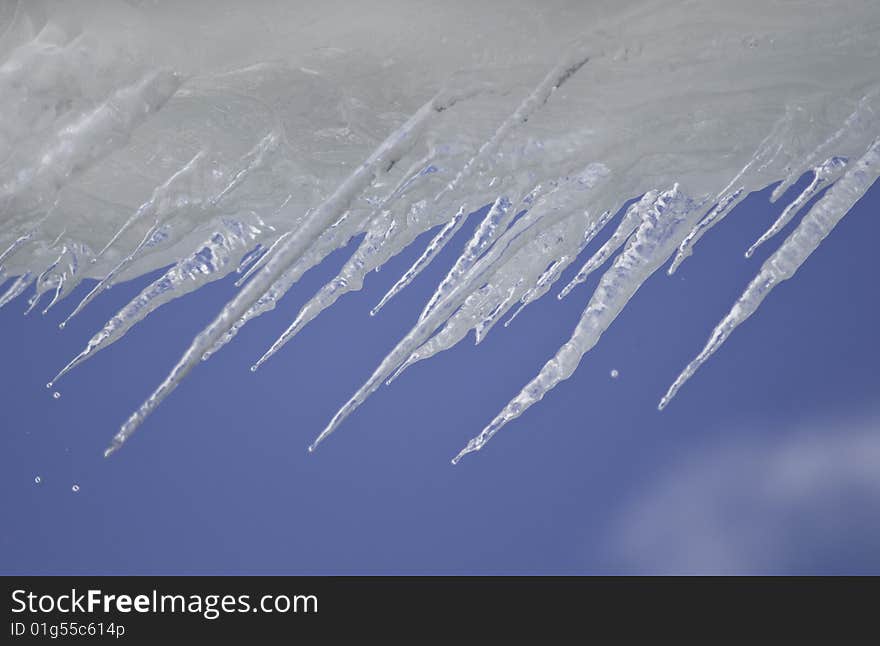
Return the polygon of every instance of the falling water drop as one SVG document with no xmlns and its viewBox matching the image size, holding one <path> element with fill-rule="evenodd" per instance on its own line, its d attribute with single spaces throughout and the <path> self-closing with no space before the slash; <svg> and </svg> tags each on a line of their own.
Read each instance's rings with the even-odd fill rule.
<svg viewBox="0 0 880 646">
<path fill-rule="evenodd" d="M 617 369 L 613 369 L 610 371 L 610 375 L 612 379 L 616 379 L 618 378 L 620 373 L 619 372 Z"/>
<path fill-rule="evenodd" d="M 60 399 L 61 395 L 62 394 L 58 391 L 54 391 L 52 395 L 53 399 Z"/>
<path fill-rule="evenodd" d="M 41 476 L 37 475 L 36 477 L 35 475 L 34 481 L 36 484 L 40 484 L 42 481 L 42 480 Z"/>
<path fill-rule="evenodd" d="M 80 488 L 78 484 L 73 484 L 71 489 L 73 493 L 75 493 L 79 492 Z"/>
</svg>

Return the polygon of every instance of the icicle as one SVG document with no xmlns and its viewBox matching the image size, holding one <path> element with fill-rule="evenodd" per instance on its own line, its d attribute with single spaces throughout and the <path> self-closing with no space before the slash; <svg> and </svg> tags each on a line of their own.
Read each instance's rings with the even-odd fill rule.
<svg viewBox="0 0 880 646">
<path fill-rule="evenodd" d="M 26 272 L 17 278 L 4 293 L 0 297 L 0 309 L 23 293 L 35 279 L 34 275 L 30 272 Z"/>
<path fill-rule="evenodd" d="M 517 293 L 517 288 L 522 284 L 521 283 L 507 289 L 501 301 L 493 308 L 491 312 L 479 321 L 475 327 L 475 344 L 479 345 L 494 326 L 509 309 L 516 299 Z"/>
<path fill-rule="evenodd" d="M 238 256 L 252 241 L 252 235 L 241 236 L 229 229 L 226 234 L 217 232 L 188 257 L 182 260 L 146 288 L 122 309 L 97 333 L 91 338 L 86 347 L 59 372 L 50 383 L 54 383 L 84 361 L 123 337 L 129 329 L 145 318 L 159 307 L 196 289 L 208 281 L 218 279 L 225 275 L 223 269 L 230 269 Z"/>
<path fill-rule="evenodd" d="M 126 269 L 134 260 L 138 254 L 147 244 L 151 240 L 158 230 L 160 225 L 160 220 L 157 218 L 153 225 L 148 230 L 140 242 L 131 253 L 126 256 L 92 288 L 73 310 L 58 326 L 62 329 L 79 313 L 99 294 L 109 288 L 116 276 Z"/>
<path fill-rule="evenodd" d="M 454 191 L 482 165 L 488 161 L 508 135 L 526 123 L 534 113 L 546 104 L 553 93 L 582 68 L 590 58 L 583 53 L 583 48 L 579 46 L 569 53 L 565 60 L 550 72 L 535 89 L 500 126 L 488 141 L 486 141 L 444 190 L 434 199 L 438 203 L 443 196 Z M 461 206 L 453 217 L 430 243 L 424 252 L 385 295 L 371 312 L 373 316 L 391 299 L 414 280 L 421 272 L 445 246 L 463 224 L 468 211 L 474 209 L 465 203 Z"/>
<path fill-rule="evenodd" d="M 68 281 L 67 282 L 66 274 L 62 274 L 58 276 L 55 286 L 55 291 L 48 305 L 42 310 L 41 314 L 46 315 L 51 308 L 56 304 L 64 291 Z"/>
<path fill-rule="evenodd" d="M 28 306 L 25 311 L 25 315 L 30 313 L 41 299 L 44 293 L 55 286 L 60 277 L 57 277 L 51 281 L 49 277 L 61 261 L 67 252 L 67 248 L 65 245 L 58 256 L 42 273 L 37 276 L 35 283 L 35 292 L 28 301 Z M 58 240 L 56 240 L 50 247 L 54 247 Z M 62 233 L 59 238 L 64 234 Z"/>
<path fill-rule="evenodd" d="M 416 363 L 432 357 L 439 353 L 452 347 L 465 338 L 472 326 L 472 322 L 466 311 L 467 305 L 475 301 L 483 300 L 488 289 L 486 287 L 468 296 L 464 304 L 448 321 L 439 331 L 410 353 L 409 357 L 385 380 L 386 385 L 391 385 L 409 367 Z"/>
<path fill-rule="evenodd" d="M 709 230 L 723 220 L 753 189 L 755 182 L 763 176 L 771 165 L 778 160 L 783 150 L 782 135 L 792 128 L 793 116 L 789 110 L 774 126 L 771 131 L 761 142 L 751 159 L 716 197 L 717 204 L 704 218 L 697 223 L 681 243 L 667 273 L 673 275 L 682 262 L 692 255 L 694 246 Z"/>
<path fill-rule="evenodd" d="M 482 279 L 487 284 L 467 296 L 461 306 L 446 322 L 442 329 L 411 354 L 407 360 L 385 383 L 392 383 L 407 367 L 452 347 L 463 339 L 472 328 L 475 333 L 475 343 L 479 344 L 493 327 L 515 302 L 534 290 L 527 287 L 533 282 L 546 291 L 552 282 L 577 254 L 577 249 L 584 246 L 602 221 L 608 219 L 607 212 L 595 219 L 588 211 L 581 213 L 575 212 L 563 218 L 556 224 L 542 231 L 505 260 L 494 264 Z M 586 235 L 582 233 L 584 222 L 588 223 Z M 547 281 L 546 287 L 541 281 Z"/>
<path fill-rule="evenodd" d="M 2 267 L 2 263 L 18 251 L 21 247 L 23 245 L 31 240 L 38 229 L 34 227 L 24 234 L 15 239 L 0 256 L 0 267 Z M 36 223 L 38 226 L 45 218 L 45 217 Z"/>
<path fill-rule="evenodd" d="M 337 247 L 348 233 L 348 229 L 340 225 L 347 219 L 344 214 L 343 217 L 322 234 L 314 245 L 276 280 L 202 355 L 202 360 L 206 361 L 234 338 L 241 329 L 251 320 L 274 309 L 277 303 L 282 297 L 299 279 L 307 271 L 318 264 Z M 295 231 L 290 231 L 279 238 L 276 242 L 280 244 Z M 268 263 L 270 253 L 263 255 Z M 252 273 L 258 274 L 258 269 Z M 240 286 L 238 281 L 235 286 Z"/>
<path fill-rule="evenodd" d="M 439 300 L 453 288 L 455 284 L 497 238 L 506 230 L 516 213 L 510 201 L 505 197 L 498 197 L 495 201 L 454 265 L 432 295 L 418 319 L 424 319 Z M 523 200 L 525 206 L 540 190 L 540 186 L 532 190 L 528 197 Z"/>
<path fill-rule="evenodd" d="M 864 138 L 873 136 L 870 130 L 875 120 L 871 118 L 877 113 L 874 104 L 880 97 L 880 87 L 874 87 L 860 99 L 854 111 L 848 116 L 843 125 L 832 134 L 800 163 L 791 170 L 785 178 L 772 192 L 770 200 L 773 204 L 795 183 L 805 170 L 815 165 L 824 156 L 830 156 L 833 147 L 839 146 L 843 140 L 864 140 Z"/>
<path fill-rule="evenodd" d="M 245 266 L 250 265 L 240 278 L 235 281 L 235 287 L 240 287 L 252 276 L 262 268 L 271 256 L 271 255 L 279 244 L 283 243 L 284 240 L 292 234 L 292 231 L 287 231 L 276 239 L 271 245 L 260 254 L 252 259 L 252 262 L 242 264 Z"/>
<path fill-rule="evenodd" d="M 425 250 L 413 264 L 389 290 L 380 300 L 378 304 L 370 311 L 370 315 L 374 316 L 396 295 L 412 282 L 415 278 L 433 259 L 436 255 L 457 232 L 465 219 L 465 207 L 460 207 L 453 218 L 446 223 L 440 231 L 429 243 Z"/>
<path fill-rule="evenodd" d="M 200 151 L 163 183 L 154 189 L 149 199 L 140 206 L 130 218 L 120 227 L 106 244 L 99 251 L 94 260 L 99 260 L 106 252 L 133 224 L 148 215 L 159 215 L 165 202 L 170 200 L 175 193 L 177 185 L 183 181 L 187 181 L 205 159 L 207 151 Z M 76 309 L 82 309 L 82 303 Z"/>
<path fill-rule="evenodd" d="M 300 258 L 325 229 L 340 217 L 358 193 L 371 183 L 379 173 L 391 166 L 413 146 L 427 123 L 439 113 L 449 108 L 463 97 L 447 91 L 435 96 L 423 106 L 402 126 L 388 137 L 365 162 L 358 167 L 321 206 L 317 208 L 285 242 L 254 279 L 247 283 L 233 300 L 226 305 L 223 310 L 196 338 L 166 378 L 140 407 L 122 426 L 105 452 L 108 456 L 118 450 L 143 421 L 167 396 L 226 332 L 237 322 L 248 309 L 283 272 Z"/>
<path fill-rule="evenodd" d="M 309 323 L 346 293 L 360 289 L 367 273 L 378 268 L 394 250 L 389 248 L 389 241 L 398 228 L 398 221 L 388 209 L 417 179 L 433 171 L 431 166 L 424 166 L 431 159 L 425 158 L 413 164 L 396 186 L 380 200 L 373 210 L 374 215 L 367 225 L 364 239 L 336 277 L 326 285 L 307 303 L 302 307 L 295 320 L 262 357 L 250 369 L 254 372 Z M 320 237 L 317 243 L 275 283 L 215 345 L 202 356 L 204 361 L 231 340 L 248 321 L 274 308 L 276 302 L 299 278 L 304 272 L 317 264 L 333 250 L 345 244 L 358 230 L 357 222 L 348 222 L 347 212 Z M 411 240 L 404 236 L 404 241 L 397 240 L 396 250 L 402 248 Z"/>
<path fill-rule="evenodd" d="M 303 306 L 293 322 L 251 368 L 253 372 L 275 354 L 311 321 L 333 304 L 345 293 L 361 289 L 365 277 L 371 270 L 378 269 L 391 253 L 388 242 L 398 227 L 398 222 L 387 208 L 410 186 L 417 177 L 424 176 L 426 168 L 414 173 L 414 168 L 423 166 L 429 159 L 422 159 L 409 170 L 399 184 L 379 202 L 375 210 L 375 214 L 366 227 L 366 235 L 356 251 L 340 271 L 336 277 L 329 282 L 308 302 Z M 323 248 L 334 248 L 340 244 L 342 235 L 338 235 L 335 244 L 318 245 Z M 414 232 L 410 228 L 402 242 L 409 242 Z M 252 315 L 258 315 L 267 308 L 261 308 Z M 399 239 L 396 247 L 401 248 L 404 246 Z M 242 325 L 252 316 L 246 315 Z M 294 282 L 288 278 L 284 282 Z M 270 304 L 274 306 L 274 298 Z"/>
<path fill-rule="evenodd" d="M 261 254 L 255 260 L 245 272 L 243 276 L 234 282 L 236 287 L 241 287 L 248 279 L 262 268 L 276 250 L 294 231 L 290 230 L 281 235 Z M 277 215 L 283 211 L 293 196 L 289 193 L 282 204 L 278 207 L 273 215 Z M 241 269 L 248 264 L 243 261 L 241 267 L 239 267 L 239 273 L 241 273 Z M 307 211 L 306 216 L 309 216 Z"/>
<path fill-rule="evenodd" d="M 694 245 L 708 230 L 717 224 L 741 202 L 748 195 L 743 186 L 725 195 L 720 199 L 718 203 L 692 230 L 682 242 L 676 255 L 667 272 L 670 275 L 674 274 L 683 261 L 691 255 Z"/>
<path fill-rule="evenodd" d="M 543 296 L 552 286 L 559 277 L 564 269 L 571 260 L 569 256 L 564 256 L 560 260 L 554 261 L 539 278 L 534 287 L 527 290 L 522 296 L 520 300 L 520 304 L 517 308 L 504 324 L 505 328 L 509 326 L 524 309 L 527 305 Z"/>
<path fill-rule="evenodd" d="M 537 204 L 515 222 L 451 290 L 428 314 L 424 319 L 420 320 L 385 358 L 369 379 L 334 416 L 310 447 L 311 452 L 325 439 L 389 377 L 408 359 L 467 298 L 470 290 L 485 282 L 498 268 L 504 264 L 529 242 L 529 234 L 536 236 L 539 223 L 550 228 L 570 214 L 567 210 L 551 207 L 545 212 Z M 583 174 L 592 181 L 578 184 L 580 189 L 590 189 L 609 175 L 609 170 L 601 164 L 590 164 Z"/>
<path fill-rule="evenodd" d="M 255 170 L 264 164 L 266 155 L 277 147 L 279 139 L 275 133 L 271 132 L 262 138 L 260 142 L 241 159 L 241 167 L 233 177 L 222 189 L 210 197 L 202 205 L 197 199 L 187 196 L 184 200 L 176 199 L 179 193 L 186 194 L 190 184 L 197 181 L 207 156 L 207 151 L 200 151 L 168 179 L 154 190 L 149 200 L 141 205 L 101 250 L 95 260 L 103 255 L 131 225 L 149 215 L 155 216 L 155 222 L 146 233 L 140 243 L 115 266 L 80 302 L 61 325 L 62 329 L 99 294 L 107 288 L 117 276 L 130 266 L 143 250 L 153 242 L 154 237 L 168 216 L 174 214 L 182 205 L 191 203 L 204 209 L 214 209 Z"/>
<path fill-rule="evenodd" d="M 248 176 L 264 164 L 267 156 L 277 148 L 280 141 L 279 135 L 274 132 L 270 132 L 262 138 L 258 144 L 243 157 L 242 161 L 244 164 L 225 187 L 216 195 L 211 198 L 208 203 L 208 207 L 212 207 L 218 204 L 229 194 L 242 184 Z"/>
<path fill-rule="evenodd" d="M 344 41 L 347 31 L 302 29 L 303 33 L 243 50 L 205 36 L 229 27 L 208 11 L 190 13 L 173 38 L 156 39 L 150 23 L 118 35 L 107 22 L 52 6 L 0 11 L 0 59 L 0 113 L 0 306 L 18 296 L 46 312 L 86 279 L 98 279 L 71 317 L 115 281 L 157 270 L 162 274 L 115 314 L 59 375 L 113 343 L 159 306 L 234 271 L 240 291 L 196 338 L 162 383 L 120 429 L 107 453 L 115 451 L 194 366 L 228 342 L 253 318 L 271 310 L 306 272 L 343 247 L 349 257 L 335 278 L 321 288 L 256 365 L 263 362 L 344 293 L 364 286 L 368 274 L 423 237 L 431 242 L 373 310 L 373 315 L 438 256 L 471 214 L 486 206 L 489 212 L 425 305 L 410 332 L 318 436 L 317 444 L 378 387 L 415 363 L 473 336 L 478 344 L 505 317 L 508 325 L 526 305 L 545 295 L 610 217 L 610 207 L 641 196 L 647 207 L 622 210 L 614 232 L 559 296 L 597 272 L 600 286 L 589 301 L 587 320 L 560 356 L 511 406 L 536 401 L 580 359 L 664 254 L 673 273 L 705 233 L 750 193 L 778 182 L 772 200 L 810 169 L 814 182 L 788 206 L 747 254 L 836 190 L 847 169 L 832 160 L 857 159 L 878 135 L 877 6 L 856 0 L 823 14 L 751 3 L 752 23 L 720 1 L 664 10 L 661 23 L 687 38 L 666 38 L 649 3 L 639 0 L 630 7 L 574 5 L 552 10 L 509 7 L 502 22 L 494 13 L 450 6 L 430 14 L 431 27 L 445 38 L 417 39 L 394 20 L 371 23 L 371 34 Z M 599 190 L 584 196 L 572 172 L 599 161 L 610 177 Z M 561 42 L 584 37 L 548 75 Z M 682 215 L 667 238 L 656 238 L 664 220 L 659 213 Z M 201 149 L 192 176 L 171 174 Z M 323 25 L 329 15 L 310 9 L 302 25 Z M 185 88 L 178 73 L 154 69 L 160 63 L 191 73 Z M 685 192 L 701 203 L 677 214 Z M 681 185 L 672 197 L 646 189 Z M 263 6 L 257 22 L 282 16 Z M 792 0 L 794 8 L 810 9 L 811 0 Z"/>
<path fill-rule="evenodd" d="M 810 199 L 827 185 L 834 182 L 846 169 L 847 159 L 842 157 L 832 157 L 813 169 L 814 177 L 810 184 L 802 191 L 800 195 L 785 208 L 782 213 L 769 229 L 746 251 L 745 257 L 750 258 L 761 245 L 780 232 Z"/>
<path fill-rule="evenodd" d="M 166 181 L 154 189 L 149 199 L 139 207 L 135 213 L 123 224 L 100 251 L 93 261 L 97 261 L 134 223 L 148 216 L 154 217 L 154 222 L 134 249 L 129 253 L 99 281 L 79 303 L 60 325 L 63 328 L 99 294 L 109 288 L 113 280 L 133 263 L 142 251 L 151 244 L 168 216 L 181 206 L 176 197 L 181 193 L 186 194 L 190 184 L 197 181 L 196 176 L 200 173 L 207 156 L 206 151 L 199 151 Z M 211 199 L 211 207 L 217 203 Z M 189 201 L 188 197 L 184 203 Z"/>
<path fill-rule="evenodd" d="M 393 219 L 388 225 L 386 212 L 383 220 L 386 224 L 386 230 L 377 232 L 372 226 L 367 236 L 354 255 L 346 264 L 338 275 L 320 289 L 318 293 L 303 306 L 293 322 L 251 368 L 254 372 L 303 329 L 307 324 L 332 305 L 344 294 L 362 287 L 365 274 L 377 264 L 376 250 L 395 226 Z"/>
<path fill-rule="evenodd" d="M 503 325 L 508 328 L 517 316 L 523 311 L 526 306 L 540 298 L 548 292 L 568 266 L 597 235 L 601 231 L 614 215 L 614 211 L 606 210 L 600 217 L 589 226 L 577 250 L 560 258 L 549 265 L 547 269 L 540 276 L 533 287 L 527 290 L 521 297 L 519 306 Z"/>
<path fill-rule="evenodd" d="M 775 286 L 791 277 L 853 206 L 868 190 L 880 174 L 880 138 L 871 145 L 864 155 L 847 171 L 810 210 L 803 218 L 794 231 L 777 250 L 763 264 L 760 271 L 745 290 L 726 317 L 716 327 L 702 351 L 679 375 L 660 402 L 658 408 L 664 409 L 684 384 L 721 346 L 735 329 L 753 314 Z"/>
<path fill-rule="evenodd" d="M 604 264 L 606 260 L 625 244 L 630 237 L 638 228 L 646 213 L 653 209 L 658 195 L 656 191 L 649 191 L 639 201 L 628 208 L 617 228 L 610 237 L 596 253 L 589 259 L 578 273 L 556 297 L 561 300 L 570 293 L 573 288 L 584 282 L 591 273 Z"/>
<path fill-rule="evenodd" d="M 656 196 L 653 208 L 644 211 L 642 222 L 612 266 L 602 277 L 570 340 L 563 345 L 552 359 L 548 361 L 538 374 L 479 435 L 469 441 L 465 448 L 452 459 L 454 465 L 466 454 L 479 450 L 505 425 L 522 414 L 525 410 L 542 399 L 546 393 L 573 373 L 584 354 L 595 346 L 600 337 L 616 318 L 641 285 L 667 260 L 699 213 L 699 206 L 682 194 L 677 186 Z"/>
<path fill-rule="evenodd" d="M 266 253 L 267 248 L 262 245 L 262 243 L 257 243 L 257 245 L 243 256 L 238 266 L 235 270 L 237 274 L 241 275 L 256 262 Z"/>
</svg>

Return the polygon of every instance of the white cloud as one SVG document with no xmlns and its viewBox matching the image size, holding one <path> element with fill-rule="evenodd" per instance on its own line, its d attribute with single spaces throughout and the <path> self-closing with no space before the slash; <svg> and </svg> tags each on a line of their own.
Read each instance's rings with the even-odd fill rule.
<svg viewBox="0 0 880 646">
<path fill-rule="evenodd" d="M 644 485 L 614 524 L 608 540 L 613 562 L 623 571 L 681 573 L 859 572 L 880 567 L 878 550 L 861 551 L 872 543 L 880 544 L 880 412 L 838 420 L 803 424 L 779 433 L 768 429 L 757 437 L 752 428 L 729 433 L 731 440 L 699 452 Z"/>
</svg>

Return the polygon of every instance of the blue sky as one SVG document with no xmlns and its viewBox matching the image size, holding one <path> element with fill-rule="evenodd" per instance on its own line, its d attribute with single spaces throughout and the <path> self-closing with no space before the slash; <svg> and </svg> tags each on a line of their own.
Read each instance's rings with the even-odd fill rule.
<svg viewBox="0 0 880 646">
<path fill-rule="evenodd" d="M 255 321 L 229 346 L 193 373 L 120 452 L 107 461 L 101 454 L 117 427 L 163 377 L 190 340 L 233 293 L 232 279 L 222 281 L 164 307 L 59 383 L 60 399 L 54 401 L 43 385 L 107 319 L 152 277 L 113 287 L 60 332 L 56 326 L 90 286 L 84 286 L 48 315 L 22 317 L 23 298 L 0 311 L 2 419 L 0 573 L 598 573 L 691 572 L 880 573 L 880 417 L 876 240 L 880 239 L 880 186 L 875 186 L 793 278 L 779 287 L 661 414 L 656 403 L 778 242 L 768 244 L 750 261 L 741 255 L 785 206 L 768 204 L 769 190 L 752 196 L 705 238 L 673 278 L 660 271 L 648 281 L 572 377 L 496 436 L 486 449 L 452 468 L 448 460 L 524 385 L 567 338 L 599 277 L 595 275 L 560 303 L 551 294 L 526 309 L 509 328 L 497 327 L 477 348 L 468 342 L 408 370 L 392 387 L 380 390 L 312 456 L 305 451 L 309 442 L 411 325 L 473 228 L 473 220 L 418 280 L 374 318 L 367 312 L 422 250 L 417 244 L 368 279 L 364 290 L 343 298 L 254 375 L 247 369 L 346 256 L 336 253 L 292 290 L 276 311 Z M 580 264 L 576 262 L 558 283 L 563 286 Z"/>
</svg>

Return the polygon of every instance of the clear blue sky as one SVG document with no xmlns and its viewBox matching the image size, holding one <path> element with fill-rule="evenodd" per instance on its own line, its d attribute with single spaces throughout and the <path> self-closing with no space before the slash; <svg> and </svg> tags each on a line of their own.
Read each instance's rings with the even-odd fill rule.
<svg viewBox="0 0 880 646">
<path fill-rule="evenodd" d="M 559 303 L 551 294 L 527 308 L 510 328 L 497 327 L 479 347 L 467 342 L 411 369 L 391 387 L 382 389 L 312 456 L 306 445 L 409 327 L 474 226 L 470 225 L 416 282 L 374 319 L 367 312 L 421 250 L 417 244 L 320 317 L 255 375 L 247 369 L 344 258 L 339 252 L 306 276 L 274 312 L 249 325 L 233 344 L 197 369 L 119 453 L 105 461 L 101 453 L 120 423 L 157 384 L 192 338 L 234 292 L 228 279 L 160 309 L 119 342 L 63 379 L 55 401 L 43 385 L 109 317 L 152 277 L 113 287 L 61 332 L 56 326 L 88 287 L 84 286 L 47 316 L 22 316 L 24 298 L 0 311 L 2 415 L 0 573 L 578 573 L 682 571 L 793 572 L 880 572 L 880 388 L 876 248 L 880 233 L 880 186 L 875 186 L 790 282 L 782 284 L 662 414 L 656 402 L 778 242 L 768 244 L 749 262 L 741 255 L 784 207 L 767 203 L 768 190 L 753 196 L 707 236 L 673 279 L 660 272 L 646 284 L 572 377 L 503 431 L 481 452 L 453 468 L 448 461 L 534 374 L 569 335 L 599 276 Z"/>
</svg>

